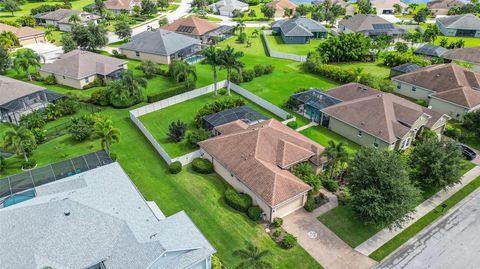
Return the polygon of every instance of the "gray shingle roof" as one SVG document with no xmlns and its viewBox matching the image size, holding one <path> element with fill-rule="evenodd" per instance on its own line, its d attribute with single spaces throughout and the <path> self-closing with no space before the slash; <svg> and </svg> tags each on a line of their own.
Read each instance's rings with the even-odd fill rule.
<svg viewBox="0 0 480 269">
<path fill-rule="evenodd" d="M 5 244 L 0 253 L 0 259 L 3 268 L 42 268 L 47 265 L 56 268 L 85 268 L 103 261 L 107 268 L 184 268 L 203 261 L 216 251 L 212 247 L 184 212 L 180 212 L 164 219 L 157 219 L 143 198 L 118 163 L 113 163 L 76 175 L 37 187 L 37 196 L 33 199 L 0 209 L 0 243 Z M 57 188 L 56 184 L 62 184 L 62 188 Z M 150 267 L 154 262 L 156 266 Z"/>
<path fill-rule="evenodd" d="M 430 45 L 429 43 L 418 48 L 414 51 L 414 54 L 418 54 L 435 57 L 439 57 L 443 55 L 444 53 L 448 51 L 446 48 L 440 46 Z"/>
<path fill-rule="evenodd" d="M 79 16 L 82 22 L 86 22 L 99 19 L 101 17 L 100 16 L 93 14 L 87 12 L 67 9 L 59 9 L 49 12 L 43 13 L 36 15 L 36 18 L 41 19 L 57 21 L 61 23 L 68 24 L 69 24 L 69 20 L 71 16 L 75 14 Z"/>
<path fill-rule="evenodd" d="M 271 27 L 280 27 L 282 33 L 286 36 L 313 36 L 313 32 L 322 32 L 326 33 L 329 31 L 320 23 L 311 19 L 303 17 L 293 18 L 295 19 L 284 20 L 280 20 L 273 23 Z"/>
<path fill-rule="evenodd" d="M 46 64 L 38 70 L 77 79 L 81 79 L 95 74 L 102 75 L 108 75 L 116 71 L 124 69 L 123 67 L 127 62 L 126 60 L 122 60 L 87 51 L 75 50 L 61 56 L 59 59 L 52 63 Z"/>
<path fill-rule="evenodd" d="M 161 29 L 157 31 L 146 31 L 137 35 L 133 37 L 131 41 L 121 46 L 120 49 L 130 50 L 159 55 L 168 56 L 176 52 L 191 46 L 194 45 L 199 45 L 201 41 L 197 39 L 188 36 L 165 30 Z"/>
<path fill-rule="evenodd" d="M 413 63 L 406 63 L 401 65 L 393 67 L 392 70 L 404 73 L 412 72 L 418 70 L 423 67 Z"/>
<path fill-rule="evenodd" d="M 464 14 L 460 15 L 452 16 L 440 18 L 437 19 L 437 23 L 444 25 L 447 28 L 461 29 L 474 30 L 480 30 L 480 19 L 476 16 L 472 14 Z"/>
<path fill-rule="evenodd" d="M 384 32 L 399 33 L 406 32 L 397 26 L 379 16 L 370 14 L 368 15 L 362 14 L 358 14 L 346 19 L 344 19 L 339 22 L 339 25 L 343 25 L 346 28 L 354 32 L 369 32 L 376 33 L 374 32 L 380 33 Z"/>
<path fill-rule="evenodd" d="M 217 2 L 210 5 L 209 7 L 218 9 L 219 11 L 230 12 L 231 12 L 236 9 L 236 10 L 240 10 L 244 8 L 248 7 L 248 4 L 237 0 L 221 0 Z"/>
<path fill-rule="evenodd" d="M 0 76 L 0 105 L 2 105 L 17 99 L 33 93 L 45 90 L 45 88 L 18 80 L 14 79 L 4 76 Z"/>
</svg>

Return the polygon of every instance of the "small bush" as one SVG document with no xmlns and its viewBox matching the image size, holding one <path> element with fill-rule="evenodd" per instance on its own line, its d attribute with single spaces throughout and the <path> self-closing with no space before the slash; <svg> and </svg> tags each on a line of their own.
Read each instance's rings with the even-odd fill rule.
<svg viewBox="0 0 480 269">
<path fill-rule="evenodd" d="M 97 78 L 93 79 L 95 80 L 91 82 L 84 86 L 83 87 L 82 89 L 84 90 L 89 89 L 96 87 L 98 87 L 105 86 L 105 82 L 101 79 L 97 77 Z"/>
<path fill-rule="evenodd" d="M 250 196 L 246 194 L 241 194 L 231 188 L 228 188 L 225 192 L 225 200 L 228 205 L 234 209 L 235 209 L 241 212 L 246 212 L 250 208 L 252 204 L 252 200 Z"/>
<path fill-rule="evenodd" d="M 196 172 L 203 174 L 209 174 L 214 172 L 213 164 L 209 161 L 205 159 L 199 158 L 197 158 L 192 161 L 192 169 Z"/>
<path fill-rule="evenodd" d="M 216 254 L 213 254 L 211 258 L 211 269 L 219 269 L 223 268 L 221 266 L 221 262 L 219 258 Z"/>
<path fill-rule="evenodd" d="M 339 187 L 338 182 L 332 179 L 328 179 L 322 182 L 324 187 L 331 192 L 335 192 L 337 191 Z"/>
<path fill-rule="evenodd" d="M 258 206 L 253 206 L 249 208 L 247 214 L 250 219 L 254 221 L 258 221 L 260 219 L 262 211 L 260 207 Z"/>
<path fill-rule="evenodd" d="M 298 128 L 298 122 L 296 121 L 291 121 L 287 123 L 287 126 L 295 130 L 296 129 Z"/>
<path fill-rule="evenodd" d="M 169 172 L 172 174 L 176 174 L 180 173 L 182 169 L 182 165 L 181 162 L 177 161 L 173 162 L 169 165 Z"/>
<path fill-rule="evenodd" d="M 92 134 L 94 122 L 90 115 L 85 115 L 81 117 L 75 117 L 71 119 L 71 123 L 68 129 L 68 131 L 76 141 L 83 141 L 87 139 Z"/>
<path fill-rule="evenodd" d="M 278 238 L 281 234 L 281 229 L 275 229 L 272 234 L 272 235 L 274 238 Z"/>
<path fill-rule="evenodd" d="M 36 143 L 38 144 L 42 144 L 46 139 L 46 131 L 44 129 L 38 128 L 33 128 L 31 131 L 35 138 Z"/>
<path fill-rule="evenodd" d="M 297 241 L 296 237 L 289 233 L 285 235 L 281 242 L 282 247 L 286 249 L 290 249 L 294 247 L 297 243 Z"/>
<path fill-rule="evenodd" d="M 108 106 L 110 103 L 110 96 L 109 92 L 105 89 L 102 89 L 95 91 L 91 94 L 90 101 L 92 103 L 96 105 L 104 106 Z"/>
<path fill-rule="evenodd" d="M 274 70 L 274 66 L 272 65 L 266 65 L 264 68 L 264 75 L 269 74 L 271 74 Z"/>
<path fill-rule="evenodd" d="M 44 81 L 46 83 L 44 84 L 51 85 L 56 85 L 57 83 L 57 81 L 54 75 L 52 74 L 50 74 L 50 75 L 46 77 Z"/>
<path fill-rule="evenodd" d="M 445 130 L 445 135 L 456 140 L 460 140 L 462 137 L 462 131 L 458 128 L 447 126 L 447 128 Z"/>
<path fill-rule="evenodd" d="M 113 161 L 117 161 L 118 157 L 116 153 L 114 153 L 110 152 L 110 157 Z"/>
<path fill-rule="evenodd" d="M 33 159 L 31 158 L 27 161 L 22 161 L 22 169 L 31 169 L 35 167 L 36 165 L 36 161 Z"/>
<path fill-rule="evenodd" d="M 169 128 L 168 126 L 169 131 L 167 134 L 167 135 L 169 139 L 170 140 L 177 143 L 181 141 L 184 138 L 187 127 L 187 125 L 183 122 L 179 120 L 170 123 Z"/>
<path fill-rule="evenodd" d="M 196 130 L 187 132 L 186 137 L 187 140 L 190 145 L 194 147 L 198 147 L 197 143 L 201 141 L 203 141 L 211 137 L 212 132 L 202 129 L 194 129 Z"/>
<path fill-rule="evenodd" d="M 69 97 L 61 99 L 55 103 L 55 108 L 59 113 L 62 116 L 70 115 L 75 114 L 78 110 L 78 103 L 75 99 L 71 97 Z"/>
<path fill-rule="evenodd" d="M 230 81 L 236 84 L 239 84 L 243 82 L 242 74 L 236 70 L 231 72 Z"/>
<path fill-rule="evenodd" d="M 274 227 L 278 228 L 282 226 L 283 224 L 283 219 L 281 218 L 276 217 L 276 219 L 275 217 L 272 223 L 274 226 Z"/>
<path fill-rule="evenodd" d="M 265 71 L 265 67 L 263 65 L 259 64 L 255 65 L 254 68 L 255 76 L 258 77 L 264 75 Z"/>
<path fill-rule="evenodd" d="M 314 210 L 316 206 L 315 200 L 313 196 L 309 196 L 307 199 L 306 204 L 305 202 L 304 208 L 306 211 L 310 212 Z"/>
<path fill-rule="evenodd" d="M 247 82 L 252 81 L 255 77 L 255 72 L 253 70 L 249 69 L 245 70 L 244 70 L 242 74 L 243 82 Z"/>
<path fill-rule="evenodd" d="M 349 191 L 348 187 L 344 187 L 342 191 L 337 195 L 338 200 L 342 205 L 346 205 L 350 199 L 351 194 L 350 193 L 350 189 Z"/>
<path fill-rule="evenodd" d="M 127 56 L 124 54 L 119 53 L 117 50 L 113 50 L 112 53 L 113 53 L 113 57 L 115 57 L 121 59 L 127 59 Z"/>
<path fill-rule="evenodd" d="M 40 112 L 36 111 L 34 111 L 31 113 L 26 115 L 22 115 L 20 119 L 20 125 L 26 127 L 27 129 L 42 128 L 44 127 L 46 123 L 43 116 Z"/>
</svg>

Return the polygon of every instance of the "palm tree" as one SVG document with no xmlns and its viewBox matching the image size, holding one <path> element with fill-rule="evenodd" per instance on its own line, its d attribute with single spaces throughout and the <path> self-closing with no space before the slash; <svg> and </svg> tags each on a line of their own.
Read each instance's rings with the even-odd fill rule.
<svg viewBox="0 0 480 269">
<path fill-rule="evenodd" d="M 4 31 L 0 33 L 0 44 L 3 48 L 10 49 L 14 47 L 19 46 L 19 42 L 16 36 L 13 32 L 9 31 Z"/>
<path fill-rule="evenodd" d="M 235 27 L 235 31 L 238 30 L 240 31 L 240 34 L 243 33 L 243 32 L 246 27 L 246 25 L 244 21 L 242 20 L 238 22 L 237 23 Z"/>
<path fill-rule="evenodd" d="M 243 260 L 236 268 L 239 269 L 268 269 L 273 268 L 271 264 L 265 261 L 265 257 L 271 255 L 270 251 L 266 250 L 262 251 L 255 245 L 249 241 L 245 241 L 246 248 L 234 251 L 232 255 L 239 257 Z"/>
<path fill-rule="evenodd" d="M 132 71 L 131 70 L 127 70 L 122 73 L 120 82 L 130 95 L 131 96 L 141 97 L 142 95 L 142 88 L 145 88 L 147 85 L 147 80 L 144 78 L 136 77 L 134 76 Z"/>
<path fill-rule="evenodd" d="M 257 37 L 260 32 L 259 29 L 255 29 L 252 33 L 252 37 Z"/>
<path fill-rule="evenodd" d="M 332 140 L 328 140 L 328 145 L 325 149 L 323 155 L 327 157 L 330 167 L 330 178 L 333 178 L 333 176 L 336 166 L 339 162 L 345 162 L 348 158 L 348 153 L 346 149 L 344 142 L 336 143 Z"/>
<path fill-rule="evenodd" d="M 214 91 L 216 96 L 217 94 L 217 67 L 220 63 L 220 59 L 221 51 L 214 46 L 212 46 L 205 48 L 202 52 L 202 53 L 205 58 L 205 63 L 210 64 L 213 72 L 214 84 Z"/>
<path fill-rule="evenodd" d="M 226 49 L 222 50 L 220 54 L 220 64 L 221 68 L 223 68 L 227 70 L 227 92 L 229 96 L 230 94 L 230 81 L 232 70 L 235 69 L 239 71 L 243 68 L 244 64 L 243 63 L 239 61 L 239 58 L 243 57 L 243 52 L 239 51 L 235 51 L 231 46 L 227 45 Z"/>
<path fill-rule="evenodd" d="M 77 14 L 72 14 L 68 20 L 69 23 L 76 24 L 80 22 L 81 20 L 80 16 Z"/>
<path fill-rule="evenodd" d="M 197 79 L 197 76 L 195 66 L 191 65 L 188 64 L 182 61 L 175 61 L 174 63 L 173 61 L 170 71 L 172 76 L 176 82 L 180 82 L 184 81 L 188 88 L 189 83 L 190 83 L 189 79 L 190 75 L 193 79 L 194 83 Z"/>
<path fill-rule="evenodd" d="M 110 156 L 110 148 L 112 144 L 119 143 L 120 139 L 120 133 L 119 129 L 113 127 L 113 122 L 109 119 L 106 120 L 96 121 L 93 127 L 93 131 L 92 136 L 95 138 L 99 138 L 101 141 L 101 145 L 108 155 Z"/>
<path fill-rule="evenodd" d="M 355 82 L 359 82 L 363 79 L 364 73 L 364 69 L 361 67 L 357 67 L 352 70 L 353 71 L 354 79 Z"/>
<path fill-rule="evenodd" d="M 40 67 L 41 58 L 36 52 L 31 49 L 26 48 L 28 49 L 21 49 L 17 51 L 14 55 L 13 64 L 15 70 L 19 73 L 21 72 L 19 71 L 24 71 L 26 73 L 28 80 L 32 81 L 32 78 L 29 70 L 31 67 L 36 68 Z"/>
<path fill-rule="evenodd" d="M 21 126 L 7 131 L 4 136 L 4 147 L 9 150 L 11 150 L 18 155 L 22 154 L 26 162 L 28 162 L 27 150 L 28 146 L 35 146 L 36 144 L 35 138 L 32 132 L 25 127 Z"/>
</svg>

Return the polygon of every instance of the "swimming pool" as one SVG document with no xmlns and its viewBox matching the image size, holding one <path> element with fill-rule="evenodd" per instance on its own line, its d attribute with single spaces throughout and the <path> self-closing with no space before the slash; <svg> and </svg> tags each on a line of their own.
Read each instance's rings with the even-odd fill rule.
<svg viewBox="0 0 480 269">
<path fill-rule="evenodd" d="M 26 201 L 35 197 L 35 192 L 33 189 L 20 193 L 18 193 L 4 200 L 2 204 L 4 208 L 21 202 Z"/>
<path fill-rule="evenodd" d="M 205 57 L 201 55 L 192 55 L 194 56 L 187 57 L 184 61 L 191 65 L 196 63 L 202 61 Z"/>
</svg>

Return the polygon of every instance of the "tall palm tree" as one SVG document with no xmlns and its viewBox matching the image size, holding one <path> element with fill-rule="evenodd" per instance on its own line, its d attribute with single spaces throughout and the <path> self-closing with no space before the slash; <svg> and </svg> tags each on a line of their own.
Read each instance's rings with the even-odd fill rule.
<svg viewBox="0 0 480 269">
<path fill-rule="evenodd" d="M 270 251 L 266 250 L 262 251 L 255 245 L 249 241 L 245 241 L 246 248 L 234 251 L 232 255 L 239 257 L 243 260 L 236 268 L 239 269 L 269 269 L 273 268 L 271 264 L 265 261 L 265 257 L 271 255 Z"/>
<path fill-rule="evenodd" d="M 346 149 L 344 142 L 336 143 L 332 140 L 328 140 L 328 145 L 325 149 L 323 155 L 327 157 L 329 163 L 330 169 L 330 178 L 333 178 L 333 176 L 336 166 L 339 162 L 343 162 L 347 161 L 348 157 L 348 153 Z"/>
<path fill-rule="evenodd" d="M 9 49 L 19 46 L 19 42 L 16 36 L 13 32 L 9 31 L 4 31 L 0 33 L 0 45 L 4 48 Z"/>
<path fill-rule="evenodd" d="M 106 120 L 96 121 L 93 127 L 93 131 L 92 136 L 95 138 L 99 138 L 101 141 L 101 145 L 102 147 L 107 153 L 110 157 L 110 148 L 112 144 L 119 143 L 120 139 L 120 132 L 118 128 L 113 127 L 113 122 L 109 119 Z"/>
<path fill-rule="evenodd" d="M 254 29 L 252 33 L 252 37 L 257 37 L 260 32 L 259 29 Z"/>
<path fill-rule="evenodd" d="M 238 30 L 240 31 L 240 34 L 243 33 L 243 32 L 246 27 L 246 25 L 244 21 L 242 20 L 238 22 L 237 23 L 235 27 L 235 31 Z"/>
<path fill-rule="evenodd" d="M 217 68 L 219 64 L 220 66 L 220 59 L 221 51 L 214 46 L 212 46 L 205 48 L 202 52 L 202 53 L 205 58 L 205 63 L 210 64 L 213 72 L 214 84 L 214 91 L 216 96 L 217 94 Z"/>
<path fill-rule="evenodd" d="M 222 50 L 220 54 L 220 64 L 221 68 L 223 68 L 227 70 L 227 92 L 229 96 L 230 94 L 230 84 L 231 74 L 234 68 L 240 72 L 244 65 L 243 63 L 239 61 L 239 58 L 243 57 L 243 52 L 239 51 L 235 51 L 231 46 L 227 45 L 226 49 Z"/>
<path fill-rule="evenodd" d="M 68 21 L 69 23 L 76 24 L 80 22 L 81 20 L 80 16 L 77 14 L 73 14 L 69 17 Z"/>
<path fill-rule="evenodd" d="M 28 80 L 32 81 L 32 78 L 29 70 L 31 67 L 36 68 L 40 67 L 41 58 L 36 52 L 31 49 L 26 48 L 28 49 L 21 49 L 16 52 L 15 51 L 13 62 L 14 69 L 19 73 L 21 72 L 19 71 L 24 71 L 26 73 Z"/>
<path fill-rule="evenodd" d="M 18 155 L 22 154 L 26 162 L 28 162 L 27 150 L 28 146 L 36 145 L 35 137 L 31 131 L 25 127 L 21 126 L 7 131 L 4 136 L 4 146 L 7 150 L 11 150 Z"/>
<path fill-rule="evenodd" d="M 188 77 L 193 77 L 193 81 L 197 81 L 197 76 L 195 66 L 191 65 L 188 64 L 182 61 L 175 61 L 174 63 L 173 61 L 170 71 L 172 76 L 176 82 L 180 82 L 184 81 L 187 86 L 190 82 Z"/>
<path fill-rule="evenodd" d="M 134 76 L 132 71 L 131 70 L 127 70 L 122 73 L 121 79 L 121 83 L 130 95 L 131 96 L 141 97 L 142 95 L 142 88 L 145 88 L 147 85 L 147 80 L 144 78 L 136 77 Z"/>
</svg>

